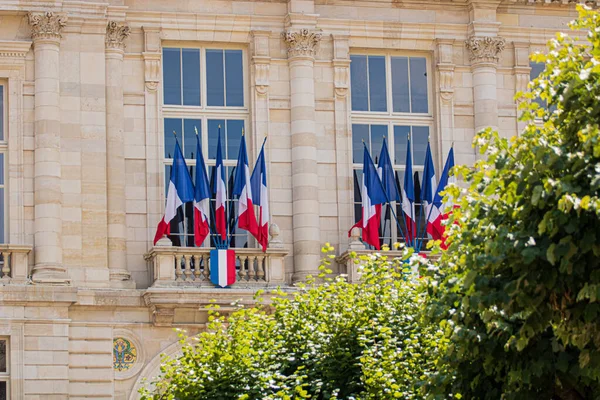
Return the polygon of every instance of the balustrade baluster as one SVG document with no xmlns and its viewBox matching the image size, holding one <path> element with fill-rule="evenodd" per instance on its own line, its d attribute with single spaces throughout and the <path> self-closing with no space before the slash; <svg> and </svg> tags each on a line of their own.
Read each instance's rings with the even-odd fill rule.
<svg viewBox="0 0 600 400">
<path fill-rule="evenodd" d="M 256 256 L 250 256 L 248 262 L 248 279 L 249 281 L 253 281 L 256 280 L 256 275 L 255 266 Z"/>
<path fill-rule="evenodd" d="M 192 276 L 191 263 L 192 256 L 190 255 L 185 255 L 185 264 L 184 279 L 189 282 L 193 281 L 192 280 Z"/>
<path fill-rule="evenodd" d="M 246 255 L 240 255 L 239 258 L 240 262 L 239 279 L 241 281 L 246 281 L 248 277 L 247 272 L 247 264 L 246 262 L 248 258 Z"/>
<path fill-rule="evenodd" d="M 264 255 L 260 255 L 256 258 L 258 259 L 257 268 L 257 280 L 260 281 L 265 281 L 265 268 L 266 258 Z"/>
<path fill-rule="evenodd" d="M 175 257 L 176 262 L 175 269 L 175 273 L 176 277 L 175 281 L 178 282 L 182 281 L 183 280 L 182 277 L 183 273 L 181 263 L 182 265 L 182 260 L 183 256 L 178 254 Z"/>
<path fill-rule="evenodd" d="M 4 251 L 0 251 L 0 255 L 2 258 L 3 262 L 1 272 L 2 270 L 2 279 L 5 280 L 9 280 L 11 277 L 10 255 L 10 252 Z"/>
<path fill-rule="evenodd" d="M 194 282 L 198 282 L 202 280 L 202 277 L 200 268 L 201 260 L 201 256 L 199 255 L 195 255 L 193 256 L 194 270 Z"/>
</svg>

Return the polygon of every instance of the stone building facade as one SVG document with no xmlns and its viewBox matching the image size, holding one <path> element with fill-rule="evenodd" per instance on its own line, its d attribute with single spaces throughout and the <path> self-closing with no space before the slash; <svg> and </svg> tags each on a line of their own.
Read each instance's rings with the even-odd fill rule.
<svg viewBox="0 0 600 400">
<path fill-rule="evenodd" d="M 0 399 L 134 399 L 142 379 L 157 375 L 161 353 L 177 354 L 177 327 L 195 333 L 203 329 L 211 299 L 228 310 L 236 299 L 249 304 L 257 287 L 290 286 L 318 269 L 322 242 L 331 242 L 340 257 L 336 272 L 356 273 L 344 264 L 347 249 L 366 249 L 346 232 L 355 220 L 354 182 L 360 170 L 362 141 L 377 153 L 385 136 L 396 169 L 402 171 L 407 136 L 413 142 L 416 171 L 427 140 L 431 143 L 436 169 L 440 170 L 446 153 L 453 144 L 457 162 L 471 164 L 477 157 L 470 143 L 476 131 L 491 125 L 504 136 L 516 135 L 521 128 L 514 97 L 541 67 L 530 63 L 529 54 L 546 49 L 546 43 L 576 15 L 574 0 L 438 0 L 426 2 L 409 0 L 105 0 L 1 0 L 0 5 L 0 219 Z M 252 164 L 265 138 L 270 200 L 271 240 L 266 254 L 241 232 L 237 232 L 238 282 L 230 289 L 216 289 L 208 280 L 208 247 L 190 248 L 186 225 L 180 236 L 151 245 L 156 226 L 162 216 L 175 131 L 189 164 L 195 157 L 196 129 L 209 167 L 214 164 L 214 144 L 218 134 L 224 139 L 228 172 L 234 165 L 242 127 L 245 131 Z"/>
</svg>

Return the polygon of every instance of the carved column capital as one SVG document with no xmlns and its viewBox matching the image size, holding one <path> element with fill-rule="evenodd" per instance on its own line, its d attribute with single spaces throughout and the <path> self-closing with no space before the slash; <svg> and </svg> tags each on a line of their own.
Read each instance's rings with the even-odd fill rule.
<svg viewBox="0 0 600 400">
<path fill-rule="evenodd" d="M 56 14 L 52 12 L 38 13 L 29 12 L 28 15 L 28 20 L 32 30 L 32 38 L 34 41 L 40 39 L 51 39 L 56 41 L 60 41 L 62 28 L 66 26 L 67 16 L 63 14 Z"/>
<path fill-rule="evenodd" d="M 125 46 L 125 40 L 130 36 L 130 30 L 129 26 L 125 23 L 119 23 L 116 21 L 109 21 L 107 25 L 106 32 L 106 36 L 105 43 L 107 48 L 114 49 L 124 50 Z"/>
<path fill-rule="evenodd" d="M 288 58 L 297 57 L 309 57 L 314 58 L 317 45 L 322 37 L 321 33 L 312 32 L 307 29 L 301 29 L 297 31 L 287 31 L 283 33 L 283 37 L 286 43 L 288 50 Z"/>
<path fill-rule="evenodd" d="M 469 52 L 469 59 L 473 64 L 480 63 L 490 63 L 497 64 L 501 53 L 505 47 L 506 41 L 504 38 L 495 36 L 493 37 L 482 37 L 472 36 L 464 42 Z"/>
</svg>

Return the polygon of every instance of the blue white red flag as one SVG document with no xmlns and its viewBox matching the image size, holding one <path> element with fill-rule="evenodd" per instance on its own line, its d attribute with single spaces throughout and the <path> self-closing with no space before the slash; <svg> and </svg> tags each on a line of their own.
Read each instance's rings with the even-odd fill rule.
<svg viewBox="0 0 600 400">
<path fill-rule="evenodd" d="M 391 203 L 392 201 L 399 202 L 400 200 L 400 192 L 395 179 L 394 171 L 389 154 L 387 143 L 386 139 L 384 138 L 382 147 L 379 159 L 378 168 L 378 173 L 381 180 L 384 189 L 387 194 L 388 199 Z"/>
<path fill-rule="evenodd" d="M 267 182 L 267 173 L 264 152 L 264 142 L 260 153 L 255 165 L 251 178 L 251 185 L 254 203 L 256 205 L 260 207 L 260 215 L 258 227 L 258 235 L 257 240 L 261 245 L 264 253 L 268 247 L 269 204 Z"/>
<path fill-rule="evenodd" d="M 349 237 L 351 231 L 354 227 L 358 227 L 362 229 L 362 241 L 380 250 L 379 229 L 381 218 L 381 205 L 387 202 L 384 189 L 368 150 L 365 145 L 364 149 L 363 168 L 362 185 L 361 184 L 362 207 L 362 218 L 349 230 Z"/>
<path fill-rule="evenodd" d="M 402 207 L 407 229 L 407 235 L 406 242 L 409 244 L 413 242 L 416 236 L 416 228 L 414 204 L 415 200 L 415 191 L 413 179 L 412 156 L 410 138 L 408 138 L 407 141 L 406 160 L 405 164 L 404 185 L 404 189 L 402 192 Z"/>
<path fill-rule="evenodd" d="M 236 270 L 235 251 L 226 249 L 215 249 L 210 251 L 210 278 L 212 283 L 221 287 L 231 286 L 236 280 Z"/>
<path fill-rule="evenodd" d="M 191 178 L 181 151 L 178 141 L 176 140 L 173 161 L 171 169 L 169 184 L 167 191 L 167 195 L 165 213 L 158 225 L 154 240 L 154 245 L 165 235 L 171 234 L 170 223 L 176 217 L 178 208 L 183 204 L 194 200 L 194 190 Z"/>
<path fill-rule="evenodd" d="M 431 152 L 430 143 L 428 142 L 423 173 L 423 177 L 421 191 L 421 202 L 426 204 L 425 214 L 427 217 L 426 226 L 426 230 L 431 236 L 435 235 L 435 231 L 434 231 L 431 218 L 433 205 L 433 201 L 437 187 L 437 183 L 435 175 L 435 170 Z"/>
<path fill-rule="evenodd" d="M 234 181 L 233 194 L 239 196 L 238 207 L 238 227 L 251 233 L 254 237 L 258 239 L 259 233 L 253 205 L 253 195 L 250 180 L 250 175 L 246 149 L 245 136 L 242 134 L 236 170 Z"/>
<path fill-rule="evenodd" d="M 227 191 L 225 177 L 225 168 L 223 164 L 220 127 L 219 128 L 215 168 L 215 172 L 212 191 L 215 195 L 215 225 L 216 233 L 221 236 L 221 240 L 224 241 L 227 239 L 226 208 Z"/>
<path fill-rule="evenodd" d="M 455 183 L 455 177 L 449 175 L 450 170 L 455 166 L 453 148 L 451 148 L 448 155 L 436 192 L 433 202 L 433 205 L 430 219 L 432 222 L 432 237 L 436 240 L 442 240 L 441 248 L 446 249 L 447 245 L 445 242 L 445 226 L 441 223 L 448 218 L 449 214 L 452 210 L 452 203 L 450 202 L 443 204 L 443 197 L 441 194 L 446 188 L 448 184 Z"/>
<path fill-rule="evenodd" d="M 210 230 L 209 226 L 210 204 L 210 187 L 199 137 L 197 135 L 196 164 L 196 173 L 194 199 L 194 236 L 196 246 L 200 247 L 205 239 L 209 234 Z"/>
</svg>

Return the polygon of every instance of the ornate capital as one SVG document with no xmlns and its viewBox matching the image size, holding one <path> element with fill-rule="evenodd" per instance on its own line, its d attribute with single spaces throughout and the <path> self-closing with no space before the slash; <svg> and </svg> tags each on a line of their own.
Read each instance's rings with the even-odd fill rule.
<svg viewBox="0 0 600 400">
<path fill-rule="evenodd" d="M 311 32 L 307 29 L 301 29 L 298 31 L 293 32 L 291 31 L 287 31 L 282 34 L 288 48 L 288 58 L 300 56 L 314 57 L 316 47 L 320 40 L 322 35 L 319 33 Z"/>
<path fill-rule="evenodd" d="M 32 39 L 52 39 L 59 40 L 61 37 L 61 31 L 64 26 L 66 26 L 67 16 L 63 14 L 56 14 L 52 12 L 38 13 L 30 13 L 28 14 L 28 18 L 32 31 Z"/>
<path fill-rule="evenodd" d="M 109 21 L 107 25 L 106 32 L 106 38 L 105 42 L 107 48 L 121 49 L 122 51 L 125 47 L 125 40 L 130 34 L 130 27 L 126 24 L 120 24 L 115 21 Z"/>
<path fill-rule="evenodd" d="M 504 50 L 506 41 L 501 37 L 480 37 L 472 36 L 464 42 L 470 54 L 469 58 L 472 63 L 498 63 L 500 54 Z"/>
</svg>

